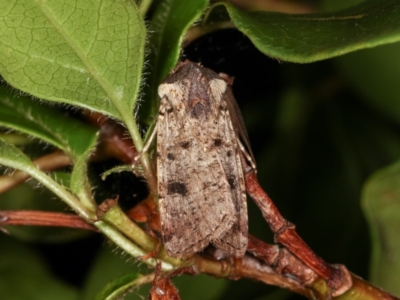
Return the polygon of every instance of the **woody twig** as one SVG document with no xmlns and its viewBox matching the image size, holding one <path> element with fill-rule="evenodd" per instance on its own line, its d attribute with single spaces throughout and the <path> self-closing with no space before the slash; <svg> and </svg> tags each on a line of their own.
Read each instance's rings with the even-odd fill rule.
<svg viewBox="0 0 400 300">
<path fill-rule="evenodd" d="M 311 289 L 305 287 L 303 281 L 292 279 L 295 278 L 303 278 L 303 274 L 312 274 L 314 273 L 296 259 L 290 259 L 291 254 L 287 252 L 277 258 L 279 251 L 277 247 L 266 244 L 251 237 L 249 245 L 249 251 L 259 257 L 257 258 L 247 256 L 242 259 L 236 259 L 229 262 L 225 261 L 209 260 L 200 256 L 194 257 L 192 261 L 193 265 L 179 269 L 169 275 L 172 277 L 182 273 L 188 274 L 192 274 L 200 272 L 207 273 L 216 276 L 228 276 L 229 273 L 231 277 L 246 277 L 262 281 L 266 283 L 283 287 L 304 295 L 308 297 L 313 293 Z M 95 227 L 85 221 L 78 216 L 73 214 L 36 211 L 9 211 L 0 211 L 0 226 L 40 226 L 63 227 L 97 231 Z M 278 266 L 287 265 L 278 272 L 274 269 L 274 264 Z M 226 273 L 227 268 L 232 272 Z M 291 278 L 284 275 L 290 274 Z M 284 262 L 291 260 L 289 264 Z M 295 273 L 290 272 L 297 269 Z M 315 299 L 324 299 L 318 297 Z"/>
<path fill-rule="evenodd" d="M 247 252 L 249 252 L 269 266 L 273 267 L 278 274 L 291 276 L 292 278 L 296 278 L 299 283 L 306 286 L 312 286 L 312 285 L 318 277 L 316 273 L 304 264 L 295 256 L 285 248 L 277 245 L 270 245 L 263 242 L 250 235 L 249 234 L 249 238 Z"/>
<path fill-rule="evenodd" d="M 29 210 L 18 210 L 14 211 L 10 210 L 0 210 L 0 226 L 14 225 L 15 226 L 41 226 L 60 227 L 64 227 L 94 231 L 98 231 L 96 228 L 78 216 L 74 214 L 70 214 L 53 212 L 35 211 Z"/>
<path fill-rule="evenodd" d="M 319 283 L 321 278 L 287 250 L 276 245 L 269 245 L 249 235 L 249 242 L 247 251 L 254 256 L 247 255 L 239 259 L 227 260 L 210 260 L 197 254 L 191 261 L 191 264 L 183 269 L 178 269 L 169 275 L 174 276 L 182 273 L 189 274 L 193 274 L 190 270 L 222 277 L 228 276 L 234 278 L 249 278 L 263 282 L 267 284 L 278 286 L 292 291 L 301 294 L 310 299 L 320 300 L 329 298 L 321 288 Z M 51 226 L 73 228 L 98 231 L 95 227 L 89 224 L 78 216 L 73 214 L 59 213 L 36 211 L 0 211 L 0 227 L 10 225 Z M 356 276 L 351 274 L 353 280 L 352 293 L 363 299 L 400 300 Z"/>
<path fill-rule="evenodd" d="M 349 290 L 352 286 L 352 280 L 349 272 L 344 265 L 331 265 L 315 254 L 312 250 L 301 238 L 297 233 L 295 229 L 295 225 L 286 220 L 281 214 L 273 202 L 264 191 L 258 182 L 255 171 L 249 166 L 244 158 L 242 158 L 242 163 L 244 167 L 245 174 L 246 190 L 251 197 L 260 209 L 264 217 L 274 234 L 274 241 L 284 246 L 297 257 L 307 266 L 326 281 L 328 285 L 332 290 L 332 296 L 338 296 Z"/>
</svg>

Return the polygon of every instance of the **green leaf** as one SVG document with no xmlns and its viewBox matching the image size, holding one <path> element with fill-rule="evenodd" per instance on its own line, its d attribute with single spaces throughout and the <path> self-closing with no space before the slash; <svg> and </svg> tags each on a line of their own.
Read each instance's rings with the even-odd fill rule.
<svg viewBox="0 0 400 300">
<path fill-rule="evenodd" d="M 400 288 L 399 284 L 400 272 L 400 241 L 399 237 L 400 225 L 400 161 L 375 173 L 367 182 L 364 187 L 362 204 L 371 229 L 372 249 L 372 253 L 370 274 L 372 282 L 394 294 L 400 295 Z"/>
<path fill-rule="evenodd" d="M 380 1 L 368 1 L 348 9 L 337 12 L 299 15 L 276 13 L 261 11 L 243 11 L 228 3 L 216 4 L 225 6 L 232 21 L 238 29 L 248 36 L 257 48 L 267 55 L 281 60 L 302 63 L 307 63 L 342 55 L 349 52 L 395 42 L 400 40 L 400 3 L 396 0 L 382 0 Z"/>
<path fill-rule="evenodd" d="M 103 180 L 104 180 L 110 175 L 115 173 L 128 172 L 132 172 L 132 165 L 119 165 L 117 166 L 112 168 L 108 170 L 101 174 L 102 181 Z"/>
<path fill-rule="evenodd" d="M 116 279 L 108 283 L 103 289 L 103 290 L 96 295 L 95 300 L 110 300 L 119 299 L 132 289 L 137 287 L 137 281 L 141 276 L 136 273 L 130 273 Z"/>
<path fill-rule="evenodd" d="M 42 104 L 33 101 L 27 97 L 18 97 L 6 91 L 5 87 L 0 87 L 0 105 L 2 105 L 0 112 L 0 125 L 18 130 L 46 141 L 61 149 L 68 154 L 73 159 L 75 163 L 70 182 L 71 190 L 90 206 L 90 199 L 92 198 L 90 194 L 90 189 L 87 177 L 87 162 L 97 140 L 96 129 L 89 126 L 77 120 L 60 113 L 56 110 Z"/>
<path fill-rule="evenodd" d="M 66 103 L 93 110 L 121 119 L 124 115 L 131 114 L 137 99 L 140 84 L 145 40 L 145 26 L 134 1 L 116 0 L 73 0 L 66 2 L 43 0 L 0 0 L 0 73 L 8 83 L 16 88 L 40 98 L 52 101 Z"/>
<path fill-rule="evenodd" d="M 14 146 L 0 139 L 0 164 L 15 169 L 24 171 L 37 180 L 51 191 L 58 196 L 67 204 L 72 208 L 82 217 L 86 219 L 94 219 L 94 215 L 86 209 L 78 199 L 73 195 L 63 186 L 59 184 L 49 176 L 37 168 L 34 164 L 24 153 Z"/>
<path fill-rule="evenodd" d="M 91 300 L 100 295 L 98 291 L 104 291 L 104 287 L 110 282 L 114 282 L 115 278 L 123 278 L 127 274 L 131 274 L 130 276 L 134 276 L 133 274 L 148 273 L 149 271 L 147 267 L 142 264 L 140 265 L 127 260 L 127 256 L 118 255 L 113 250 L 114 246 L 109 245 L 102 248 L 99 252 L 88 275 L 83 291 L 81 300 Z M 123 300 L 138 299 L 138 295 L 141 295 L 144 299 L 148 294 L 149 285 L 135 289 L 134 294 L 129 294 Z"/>
<path fill-rule="evenodd" d="M 114 282 L 115 278 L 118 277 L 122 280 L 121 283 L 125 284 L 129 281 L 129 276 L 136 276 L 133 274 L 149 273 L 149 269 L 142 264 L 140 265 L 136 264 L 134 265 L 121 255 L 117 255 L 112 251 L 112 247 L 108 246 L 101 249 L 100 253 L 96 259 L 88 277 L 84 290 L 83 300 L 93 299 L 95 294 L 99 297 L 99 290 L 105 291 L 108 288 L 102 288 L 108 283 L 114 287 L 118 286 L 119 278 Z M 224 279 L 216 279 L 206 275 L 201 275 L 197 276 L 180 276 L 172 280 L 178 289 L 182 299 L 191 299 L 195 300 L 200 299 L 219 299 L 225 289 L 228 285 L 228 281 Z M 124 299 L 137 299 L 141 296 L 147 298 L 149 285 L 134 290 L 136 295 L 132 294 L 127 295 Z M 201 290 L 201 293 L 193 293 L 194 290 Z M 98 298 L 101 299 L 109 299 L 107 298 Z"/>
<path fill-rule="evenodd" d="M 78 292 L 70 286 L 57 280 L 53 274 L 44 267 L 44 262 L 41 261 L 40 256 L 25 246 L 17 242 L 4 234 L 0 236 L 0 294 L 2 299 L 13 300 L 27 299 L 32 300 L 78 300 Z"/>
<path fill-rule="evenodd" d="M 96 206 L 94 201 L 88 176 L 87 175 L 87 163 L 92 152 L 95 144 L 95 140 L 92 141 L 94 142 L 90 145 L 91 147 L 77 159 L 72 172 L 70 179 L 70 188 L 73 193 L 78 196 L 82 203 L 83 203 L 90 209 L 94 210 Z"/>
<path fill-rule="evenodd" d="M 197 20 L 208 5 L 208 1 L 204 0 L 185 1 L 177 0 L 164 0 L 159 3 L 151 21 L 150 28 L 153 32 L 150 36 L 148 49 L 151 51 L 148 57 L 149 66 L 147 70 L 149 74 L 145 90 L 146 99 L 145 103 L 147 112 L 142 112 L 145 116 L 150 117 L 155 115 L 158 107 L 157 96 L 157 87 L 164 78 L 177 63 L 180 53 L 181 46 L 184 35 L 189 27 Z"/>
<path fill-rule="evenodd" d="M 7 91 L 5 87 L 0 87 L 0 125 L 20 131 L 45 141 L 64 151 L 73 159 L 75 159 L 87 151 L 94 144 L 97 137 L 95 128 L 92 128 L 76 119 L 73 119 L 59 112 L 55 109 L 47 106 L 23 96 L 18 97 L 14 94 Z"/>
<path fill-rule="evenodd" d="M 0 164 L 9 167 L 19 170 L 23 170 L 27 173 L 31 175 L 36 172 L 40 172 L 31 160 L 17 148 L 13 145 L 9 144 L 2 139 L 0 139 Z"/>
</svg>

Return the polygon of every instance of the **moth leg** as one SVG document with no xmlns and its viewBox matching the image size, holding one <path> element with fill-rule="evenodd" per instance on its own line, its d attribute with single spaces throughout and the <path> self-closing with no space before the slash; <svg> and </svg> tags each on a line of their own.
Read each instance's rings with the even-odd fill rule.
<svg viewBox="0 0 400 300">
<path fill-rule="evenodd" d="M 132 164 L 132 169 L 134 169 L 137 164 L 137 163 L 143 154 L 144 153 L 146 153 L 154 140 L 155 136 L 156 136 L 157 128 L 157 124 L 156 124 L 154 129 L 145 145 L 144 146 L 141 152 L 138 153 L 134 158 Z"/>
<path fill-rule="evenodd" d="M 255 170 L 256 173 L 256 167 L 255 163 L 252 158 L 252 156 L 248 153 L 246 149 L 238 137 L 236 137 L 237 142 L 241 151 L 244 155 L 246 158 L 246 159 L 251 166 L 253 170 Z"/>
</svg>

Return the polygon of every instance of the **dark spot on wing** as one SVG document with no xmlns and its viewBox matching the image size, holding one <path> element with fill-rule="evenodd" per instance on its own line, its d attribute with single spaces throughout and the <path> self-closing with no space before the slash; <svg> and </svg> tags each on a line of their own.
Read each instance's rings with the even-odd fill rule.
<svg viewBox="0 0 400 300">
<path fill-rule="evenodd" d="M 167 230 L 164 226 L 163 231 L 163 239 L 164 243 L 166 243 L 170 241 L 173 237 L 173 232 L 172 234 L 171 230 Z"/>
<path fill-rule="evenodd" d="M 179 194 L 183 196 L 185 196 L 187 193 L 188 192 L 185 184 L 181 182 L 170 182 L 168 185 L 168 190 L 167 194 L 169 195 L 172 194 Z"/>
<path fill-rule="evenodd" d="M 222 140 L 220 139 L 215 139 L 214 141 L 214 145 L 217 147 L 221 146 L 222 142 Z"/>
<path fill-rule="evenodd" d="M 167 156 L 168 159 L 171 160 L 175 160 L 175 156 L 171 153 L 168 153 Z"/>
<path fill-rule="evenodd" d="M 184 149 L 188 149 L 190 146 L 190 142 L 188 141 L 187 141 L 180 143 L 180 146 Z"/>
<path fill-rule="evenodd" d="M 227 152 L 227 157 L 231 157 L 232 156 L 232 152 L 233 151 L 229 150 Z"/>
<path fill-rule="evenodd" d="M 237 186 L 237 181 L 235 176 L 233 175 L 232 175 L 228 177 L 228 182 L 231 188 L 231 189 L 235 189 Z"/>
<path fill-rule="evenodd" d="M 239 224 L 237 222 L 233 224 L 231 228 L 231 231 L 235 232 L 239 232 L 240 230 Z"/>
<path fill-rule="evenodd" d="M 167 113 L 171 113 L 175 110 L 171 107 L 167 109 Z"/>
</svg>

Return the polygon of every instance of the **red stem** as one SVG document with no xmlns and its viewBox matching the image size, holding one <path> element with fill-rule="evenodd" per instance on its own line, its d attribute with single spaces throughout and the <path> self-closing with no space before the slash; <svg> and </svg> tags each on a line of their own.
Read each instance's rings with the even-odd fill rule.
<svg viewBox="0 0 400 300">
<path fill-rule="evenodd" d="M 307 266 L 324 279 L 333 291 L 332 295 L 337 296 L 342 294 L 349 289 L 352 285 L 351 275 L 344 266 L 335 267 L 330 265 L 314 253 L 310 247 L 305 243 L 297 233 L 293 224 L 284 219 L 275 205 L 259 184 L 255 172 L 246 163 L 245 168 L 246 173 L 245 177 L 247 194 L 248 193 L 260 209 L 264 218 L 268 223 L 275 236 L 275 241 L 283 245 L 303 262 Z"/>
<path fill-rule="evenodd" d="M 41 226 L 64 227 L 73 228 L 96 231 L 98 230 L 95 227 L 89 224 L 82 219 L 77 215 L 61 213 L 52 212 L 34 211 L 26 211 L 22 210 L 14 211 L 8 210 L 10 211 L 0 211 L 0 226 L 9 225 L 36 226 Z"/>
</svg>

